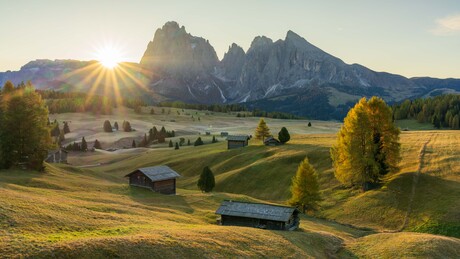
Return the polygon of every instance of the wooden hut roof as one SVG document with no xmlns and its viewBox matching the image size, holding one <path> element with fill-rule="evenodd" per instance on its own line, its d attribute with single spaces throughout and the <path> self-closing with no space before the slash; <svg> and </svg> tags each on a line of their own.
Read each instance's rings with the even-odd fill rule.
<svg viewBox="0 0 460 259">
<path fill-rule="evenodd" d="M 140 168 L 132 172 L 125 176 L 126 177 L 127 177 L 134 173 L 138 171 L 142 172 L 145 175 L 151 180 L 154 181 L 159 181 L 177 178 L 181 176 L 180 175 L 169 167 L 164 165 L 160 165 L 162 166 L 156 166 L 150 167 Z"/>
<path fill-rule="evenodd" d="M 269 220 L 286 222 L 297 209 L 293 207 L 289 207 L 283 206 L 266 204 L 231 201 L 225 200 L 217 210 L 215 214 L 224 215 L 242 217 L 262 219 Z"/>
<path fill-rule="evenodd" d="M 227 135 L 227 140 L 234 141 L 247 141 L 249 138 L 249 136 L 245 135 L 229 135 L 228 137 Z"/>
</svg>

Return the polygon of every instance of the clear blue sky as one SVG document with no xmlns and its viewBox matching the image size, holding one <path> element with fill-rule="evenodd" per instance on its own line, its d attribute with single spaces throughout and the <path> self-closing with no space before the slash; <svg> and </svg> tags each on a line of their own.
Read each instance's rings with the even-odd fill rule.
<svg viewBox="0 0 460 259">
<path fill-rule="evenodd" d="M 73 1 L 51 0 L 0 0 L 0 71 L 16 70 L 29 61 L 42 58 L 91 60 L 95 58 L 94 50 L 108 42 L 123 47 L 125 60 L 138 62 L 155 31 L 167 21 L 174 20 L 185 27 L 191 34 L 209 39 L 220 58 L 233 41 L 247 50 L 254 36 L 265 35 L 275 40 L 283 38 L 288 30 L 292 30 L 323 50 L 342 59 L 347 63 L 358 63 L 375 70 L 396 73 L 409 77 L 417 76 L 448 77 L 460 78 L 460 0 L 454 0 L 329 0 L 304 1 L 288 0 L 277 1 L 265 0 L 237 0 L 229 1 L 207 0 L 196 1 L 112 0 L 85 0 Z"/>
</svg>

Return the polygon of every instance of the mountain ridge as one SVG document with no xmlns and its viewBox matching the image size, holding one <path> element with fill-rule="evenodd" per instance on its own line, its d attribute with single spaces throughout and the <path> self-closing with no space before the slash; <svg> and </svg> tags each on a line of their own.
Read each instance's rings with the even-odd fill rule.
<svg viewBox="0 0 460 259">
<path fill-rule="evenodd" d="M 220 103 L 237 103 L 246 102 L 256 108 L 262 103 L 267 111 L 279 110 L 279 98 L 285 100 L 295 96 L 295 101 L 286 104 L 283 111 L 292 112 L 298 115 L 315 116 L 315 111 L 304 107 L 308 104 L 303 100 L 311 100 L 311 96 L 316 96 L 331 114 L 341 109 L 345 111 L 357 100 L 363 96 L 377 95 L 389 102 L 396 102 L 407 99 L 441 94 L 445 92 L 460 92 L 460 79 L 441 79 L 425 77 L 410 78 L 385 72 L 377 72 L 359 64 L 349 64 L 315 46 L 299 35 L 289 29 L 284 38 L 275 41 L 265 36 L 256 36 L 246 52 L 233 42 L 220 61 L 213 47 L 205 38 L 192 35 L 176 22 L 171 21 L 156 30 L 139 63 L 131 63 L 128 77 L 141 78 L 135 82 L 122 83 L 120 88 L 142 89 L 140 96 L 153 103 L 165 100 L 207 104 Z M 0 73 L 0 84 L 10 79 L 15 83 L 30 80 L 40 88 L 51 88 L 63 90 L 55 82 L 72 85 L 78 85 L 77 89 L 84 90 L 100 82 L 85 79 L 93 71 L 83 71 L 83 75 L 73 78 L 78 71 L 84 70 L 84 66 L 94 65 L 93 61 L 36 60 L 25 65 L 18 71 Z M 320 118 L 339 118 L 344 116 L 343 112 L 336 116 L 321 114 Z M 79 82 L 84 81 L 89 85 Z"/>
</svg>

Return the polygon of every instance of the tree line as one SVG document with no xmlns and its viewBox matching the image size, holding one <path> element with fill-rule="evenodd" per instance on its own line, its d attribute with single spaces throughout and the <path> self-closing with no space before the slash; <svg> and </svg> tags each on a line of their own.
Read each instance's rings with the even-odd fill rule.
<svg viewBox="0 0 460 259">
<path fill-rule="evenodd" d="M 449 94 L 447 95 L 442 95 L 431 98 L 421 98 L 413 100 L 406 100 L 402 103 L 393 105 L 394 119 L 398 120 L 405 119 L 414 119 L 421 123 L 431 123 L 436 128 L 441 128 L 460 129 L 460 95 L 456 94 Z"/>
<path fill-rule="evenodd" d="M 211 105 L 203 104 L 189 104 L 179 101 L 173 102 L 161 102 L 157 105 L 160 107 L 168 107 L 182 109 L 191 109 L 203 111 L 220 112 L 224 113 L 237 112 L 237 117 L 250 117 L 248 116 L 257 117 L 261 117 L 281 119 L 302 119 L 302 117 L 287 113 L 281 112 L 269 112 L 257 109 L 253 109 L 251 112 L 245 105 L 239 104 L 209 104 Z"/>
</svg>

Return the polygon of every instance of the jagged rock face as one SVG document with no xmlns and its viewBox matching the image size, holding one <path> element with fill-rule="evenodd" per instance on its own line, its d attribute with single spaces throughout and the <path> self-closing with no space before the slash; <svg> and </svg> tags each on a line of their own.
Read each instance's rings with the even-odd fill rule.
<svg viewBox="0 0 460 259">
<path fill-rule="evenodd" d="M 290 30 L 286 36 L 285 40 L 279 40 L 275 42 L 265 37 L 256 37 L 247 53 L 246 60 L 242 70 L 241 77 L 236 87 L 240 96 L 235 98 L 245 101 L 271 97 L 309 87 L 327 84 L 334 84 L 356 88 L 388 88 L 387 90 L 401 93 L 401 91 L 408 93 L 418 86 L 406 78 L 400 76 L 374 72 L 360 65 L 347 65 L 341 60 L 325 52 L 311 44 L 301 37 Z M 392 97 L 392 93 L 388 93 L 388 97 Z"/>
<path fill-rule="evenodd" d="M 221 62 L 219 67 L 220 69 L 219 74 L 224 75 L 226 79 L 235 82 L 240 78 L 243 66 L 245 62 L 246 56 L 245 52 L 241 47 L 234 43 L 229 47 L 229 50 L 225 54 Z"/>
<path fill-rule="evenodd" d="M 259 36 L 255 38 L 247 52 L 237 45 L 233 43 L 220 63 L 215 51 L 207 40 L 187 33 L 184 27 L 180 27 L 176 22 L 169 22 L 155 32 L 154 38 L 149 44 L 139 64 L 129 64 L 131 78 L 137 78 L 134 83 L 128 82 L 120 87 L 156 101 L 169 100 L 179 100 L 192 103 L 225 103 L 246 102 L 254 108 L 260 107 L 266 110 L 276 110 L 325 119 L 330 118 L 341 118 L 352 104 L 362 96 L 378 95 L 388 101 L 398 101 L 403 99 L 430 95 L 442 92 L 460 91 L 460 79 L 442 79 L 420 78 L 409 79 L 398 75 L 373 71 L 358 64 L 349 65 L 316 47 L 290 30 L 284 39 L 274 42 L 267 37 Z M 51 88 L 64 90 L 73 89 L 84 91 L 99 81 L 88 81 L 86 77 L 93 75 L 93 71 L 80 68 L 91 64 L 78 61 L 58 61 L 40 60 L 25 65 L 20 71 L 0 73 L 0 85 L 10 79 L 15 83 L 30 80 L 40 88 Z M 106 89 L 102 86 L 94 89 Z"/>
<path fill-rule="evenodd" d="M 181 27 L 175 22 L 168 22 L 162 28 L 157 30 L 152 41 L 149 43 L 140 63 L 144 68 L 149 69 L 152 73 L 152 80 L 151 84 L 152 90 L 171 98 L 194 102 L 222 102 L 224 101 L 220 96 L 219 82 L 216 82 L 212 76 L 217 66 L 219 61 L 215 51 L 208 41 L 202 38 L 193 36 L 187 32 L 183 26 Z M 213 98 L 217 95 L 217 99 Z"/>
<path fill-rule="evenodd" d="M 160 73 L 171 75 L 182 75 L 186 77 L 194 76 L 198 73 L 208 73 L 213 71 L 215 66 L 219 63 L 215 50 L 208 41 L 202 38 L 193 36 L 187 33 L 184 27 L 180 27 L 176 22 L 168 22 L 160 29 L 156 31 L 153 41 L 150 42 L 141 60 L 140 64 Z"/>
</svg>

